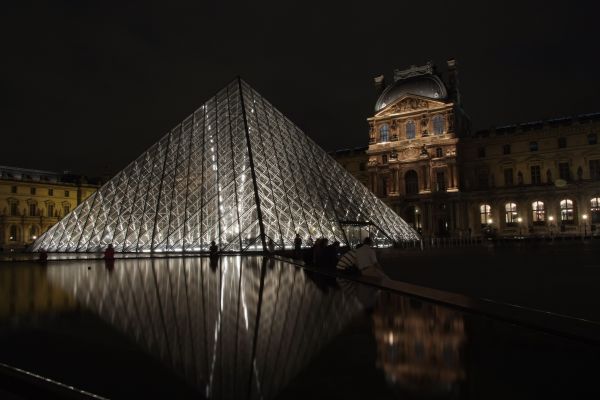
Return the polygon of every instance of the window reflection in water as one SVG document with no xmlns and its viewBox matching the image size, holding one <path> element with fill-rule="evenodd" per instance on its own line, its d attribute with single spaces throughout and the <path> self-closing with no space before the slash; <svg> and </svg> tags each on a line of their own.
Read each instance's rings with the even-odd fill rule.
<svg viewBox="0 0 600 400">
<path fill-rule="evenodd" d="M 383 370 L 387 381 L 398 389 L 412 392 L 446 394 L 457 393 L 466 377 L 464 359 L 464 349 L 466 342 L 465 324 L 462 315 L 456 311 L 433 304 L 382 291 L 378 297 L 373 314 L 373 325 L 377 348 L 377 367 Z"/>
</svg>

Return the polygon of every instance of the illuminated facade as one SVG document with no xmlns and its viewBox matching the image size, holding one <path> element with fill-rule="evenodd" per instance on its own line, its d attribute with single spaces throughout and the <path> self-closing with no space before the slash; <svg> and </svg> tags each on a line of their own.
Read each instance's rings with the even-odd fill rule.
<svg viewBox="0 0 600 400">
<path fill-rule="evenodd" d="M 261 96 L 240 79 L 236 79 L 203 105 L 40 238 L 35 243 L 34 250 L 72 252 L 101 251 L 111 242 L 119 252 L 160 252 L 207 251 L 212 240 L 224 251 L 240 252 L 266 249 L 271 239 L 277 248 L 291 248 L 297 232 L 305 241 L 319 237 L 350 244 L 355 229 L 366 229 L 380 245 L 416 238 L 416 234 L 406 223 Z"/>
<path fill-rule="evenodd" d="M 77 177 L 46 171 L 0 166 L 0 248 L 7 249 L 21 249 L 30 244 L 72 210 L 91 195 L 99 187 L 93 184 L 81 183 L 81 177 Z"/>
<path fill-rule="evenodd" d="M 456 64 L 455 60 L 449 60 L 446 75 L 439 74 L 431 64 L 394 72 L 394 82 L 386 87 L 383 76 L 374 79 L 380 94 L 375 106 L 375 115 L 369 119 L 369 146 L 365 156 L 368 160 L 369 188 L 424 236 L 443 236 L 466 237 L 487 234 L 503 236 L 540 236 L 597 234 L 596 226 L 600 227 L 600 113 L 503 127 L 472 133 L 469 120 L 461 105 Z"/>
</svg>

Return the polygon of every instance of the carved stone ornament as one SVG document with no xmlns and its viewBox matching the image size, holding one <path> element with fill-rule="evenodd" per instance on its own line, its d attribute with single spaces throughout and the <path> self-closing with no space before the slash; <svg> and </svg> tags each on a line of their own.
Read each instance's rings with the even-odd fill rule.
<svg viewBox="0 0 600 400">
<path fill-rule="evenodd" d="M 428 108 L 429 104 L 428 102 L 420 99 L 412 98 L 406 98 L 392 107 L 392 113 L 396 113 Z"/>
</svg>

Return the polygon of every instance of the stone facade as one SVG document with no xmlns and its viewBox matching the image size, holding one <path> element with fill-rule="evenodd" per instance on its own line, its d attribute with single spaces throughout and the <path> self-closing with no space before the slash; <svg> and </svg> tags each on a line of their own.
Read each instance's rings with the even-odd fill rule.
<svg viewBox="0 0 600 400">
<path fill-rule="evenodd" d="M 588 235 L 600 227 L 600 113 L 508 126 L 472 133 L 470 121 L 461 106 L 456 62 L 450 59 L 446 74 L 438 74 L 432 64 L 395 72 L 393 83 L 386 87 L 382 76 L 374 79 L 381 93 L 373 116 L 369 118 L 369 146 L 365 155 L 368 161 L 368 187 L 426 237 L 495 235 L 512 237 L 517 236 Z"/>
<path fill-rule="evenodd" d="M 37 170 L 9 167 L 0 167 L 0 247 L 4 250 L 16 249 L 20 250 L 31 243 L 40 235 L 47 230 L 97 190 L 99 186 L 94 184 L 82 183 L 82 177 Z"/>
</svg>

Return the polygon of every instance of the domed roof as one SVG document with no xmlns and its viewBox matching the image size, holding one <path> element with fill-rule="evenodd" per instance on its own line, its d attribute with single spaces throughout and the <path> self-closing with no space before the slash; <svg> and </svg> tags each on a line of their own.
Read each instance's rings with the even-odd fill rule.
<svg viewBox="0 0 600 400">
<path fill-rule="evenodd" d="M 384 90 L 378 99 L 375 106 L 375 111 L 378 112 L 399 98 L 406 94 L 411 94 L 434 99 L 445 99 L 447 96 L 447 91 L 442 81 L 438 76 L 429 74 L 416 76 L 405 79 L 398 80 Z"/>
</svg>

